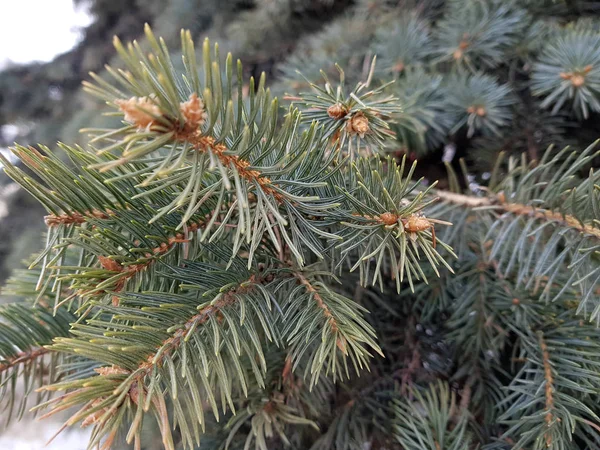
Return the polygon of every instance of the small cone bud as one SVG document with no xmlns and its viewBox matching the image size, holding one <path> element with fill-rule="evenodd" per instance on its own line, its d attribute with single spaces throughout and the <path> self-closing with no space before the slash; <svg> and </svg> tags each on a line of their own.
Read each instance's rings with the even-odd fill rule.
<svg viewBox="0 0 600 450">
<path fill-rule="evenodd" d="M 571 79 L 571 84 L 575 87 L 577 88 L 580 87 L 585 84 L 585 77 L 579 74 L 575 74 Z"/>
<path fill-rule="evenodd" d="M 386 225 L 391 225 L 396 224 L 398 220 L 398 216 L 394 214 L 389 212 L 385 212 L 379 216 L 380 220 Z"/>
<path fill-rule="evenodd" d="M 123 267 L 116 261 L 107 257 L 102 256 L 98 256 L 98 259 L 102 267 L 106 270 L 112 271 L 119 272 L 123 270 Z"/>
<path fill-rule="evenodd" d="M 186 125 L 193 129 L 197 129 L 199 127 L 205 122 L 207 115 L 202 100 L 198 97 L 196 93 L 192 93 L 189 98 L 189 100 L 180 104 L 180 110 L 186 122 Z"/>
<path fill-rule="evenodd" d="M 346 127 L 348 132 L 352 135 L 358 134 L 362 139 L 366 133 L 370 130 L 368 118 L 361 113 L 358 113 L 351 118 L 347 123 Z"/>
<path fill-rule="evenodd" d="M 394 72 L 399 73 L 403 71 L 405 66 L 403 62 L 401 61 L 400 61 L 396 63 L 393 68 Z"/>
<path fill-rule="evenodd" d="M 156 118 L 162 115 L 160 108 L 148 97 L 133 97 L 128 100 L 119 99 L 114 102 L 124 114 L 124 120 L 137 126 L 142 129 L 148 128 L 156 123 Z"/>
<path fill-rule="evenodd" d="M 347 112 L 348 112 L 344 105 L 343 106 L 340 102 L 330 106 L 327 110 L 328 116 L 336 120 L 338 120 L 346 116 Z"/>
</svg>

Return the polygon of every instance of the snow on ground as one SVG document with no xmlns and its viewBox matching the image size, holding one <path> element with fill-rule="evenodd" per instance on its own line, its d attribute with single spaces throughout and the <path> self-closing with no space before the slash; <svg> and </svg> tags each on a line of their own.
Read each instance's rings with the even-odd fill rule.
<svg viewBox="0 0 600 450">
<path fill-rule="evenodd" d="M 90 430 L 83 430 L 77 427 L 73 427 L 64 431 L 53 441 L 49 445 L 45 446 L 46 442 L 57 432 L 61 425 L 61 423 L 51 420 L 44 420 L 40 421 L 34 420 L 23 420 L 22 422 L 14 423 L 6 430 L 0 433 L 0 449 L 5 450 L 86 450 L 87 444 L 89 438 Z"/>
</svg>

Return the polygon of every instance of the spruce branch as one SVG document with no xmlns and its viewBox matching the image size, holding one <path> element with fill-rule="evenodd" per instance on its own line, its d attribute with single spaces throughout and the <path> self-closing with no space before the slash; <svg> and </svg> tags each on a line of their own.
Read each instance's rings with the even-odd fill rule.
<svg viewBox="0 0 600 450">
<path fill-rule="evenodd" d="M 405 276 L 413 290 L 415 280 L 428 280 L 419 263 L 421 251 L 438 276 L 436 266 L 441 265 L 453 270 L 436 249 L 437 244 L 452 255 L 452 250 L 443 242 L 435 238 L 435 224 L 452 225 L 448 221 L 427 218 L 420 212 L 435 200 L 426 197 L 436 184 L 428 187 L 422 191 L 416 191 L 420 184 L 421 180 L 415 182 L 411 180 L 416 164 L 412 165 L 405 174 L 406 157 L 399 166 L 389 157 L 382 161 L 365 158 L 359 159 L 353 166 L 355 183 L 350 189 L 342 191 L 352 214 L 348 214 L 342 224 L 347 227 L 339 233 L 344 241 L 336 247 L 341 251 L 340 265 L 345 260 L 351 261 L 350 271 L 360 268 L 361 282 L 363 286 L 369 283 L 382 287 L 383 273 L 391 273 L 399 292 Z M 372 280 L 370 274 L 374 263 Z"/>
<path fill-rule="evenodd" d="M 434 35 L 435 51 L 440 61 L 449 61 L 460 66 L 466 66 L 471 72 L 476 73 L 478 67 L 493 68 L 502 63 L 505 52 L 516 43 L 520 34 L 528 21 L 527 13 L 517 6 L 515 2 L 469 0 L 465 1 L 452 1 L 448 2 L 446 13 L 436 29 Z"/>
<path fill-rule="evenodd" d="M 590 112 L 600 112 L 600 54 L 597 50 L 600 46 L 600 35 L 597 30 L 569 30 L 558 33 L 546 45 L 533 69 L 532 78 L 532 90 L 535 95 L 545 97 L 541 105 L 544 109 L 552 106 L 552 113 L 555 114 L 569 102 L 572 110 L 579 116 L 588 119 Z"/>
<path fill-rule="evenodd" d="M 94 425 L 93 443 L 105 438 L 110 442 L 114 430 L 130 415 L 137 417 L 131 424 L 127 438 L 129 442 L 139 442 L 143 414 L 150 411 L 158 418 L 165 448 L 174 448 L 169 423 L 176 423 L 189 445 L 199 441 L 199 427 L 205 427 L 204 410 L 200 397 L 205 395 L 215 417 L 219 417 L 219 402 L 223 411 L 228 407 L 235 412 L 234 392 L 247 393 L 250 377 L 263 387 L 266 367 L 261 341 L 278 338 L 272 319 L 264 316 L 271 310 L 271 297 L 246 268 L 246 263 L 236 260 L 234 266 L 248 277 L 236 275 L 214 266 L 189 262 L 186 268 L 172 268 L 169 276 L 175 280 L 185 278 L 189 294 L 162 293 L 124 294 L 118 306 L 102 306 L 102 314 L 72 328 L 71 337 L 55 340 L 54 350 L 88 356 L 104 364 L 93 377 L 46 386 L 45 391 L 68 390 L 58 401 L 47 403 L 52 407 L 51 414 L 70 406 L 81 405 L 80 409 L 68 421 L 69 425 L 82 421 L 84 425 Z M 191 397 L 177 395 L 184 388 L 192 392 Z M 191 366 L 203 367 L 199 374 L 191 372 Z M 183 413 L 191 408 L 195 413 L 193 419 Z M 242 358 L 250 363 L 247 370 L 241 363 Z M 166 408 L 167 398 L 173 407 Z M 204 302 L 201 297 L 213 299 Z M 138 340 L 143 336 L 143 344 Z"/>
<path fill-rule="evenodd" d="M 324 125 L 327 130 L 325 137 L 331 138 L 344 153 L 350 156 L 353 161 L 360 152 L 363 141 L 367 152 L 374 153 L 387 142 L 393 134 L 386 119 L 401 110 L 394 97 L 383 95 L 387 86 L 392 83 L 385 84 L 373 89 L 370 86 L 374 75 L 376 58 L 373 58 L 366 79 L 357 83 L 355 87 L 348 93 L 346 89 L 345 74 L 341 67 L 335 65 L 339 75 L 339 84 L 334 87 L 326 73 L 322 71 L 321 75 L 325 82 L 324 87 L 306 80 L 313 92 L 301 93 L 297 96 L 286 96 L 302 109 L 303 121 L 310 123 L 315 120 Z"/>
<path fill-rule="evenodd" d="M 16 274 L 9 291 L 28 297 L 16 319 L 0 319 L 0 384 L 8 374 L 7 394 L 20 379 L 43 395 L 60 391 L 60 396 L 39 405 L 50 416 L 74 408 L 65 426 L 92 427 L 90 446 L 115 448 L 120 432 L 136 450 L 143 448 L 142 431 L 156 419 L 164 448 L 302 448 L 347 450 L 364 448 L 447 449 L 589 449 L 599 447 L 597 329 L 575 313 L 599 319 L 600 193 L 594 145 L 581 152 L 543 150 L 544 142 L 563 137 L 567 116 L 541 114 L 528 89 L 550 44 L 572 33 L 575 47 L 598 33 L 591 19 L 560 28 L 530 13 L 546 0 L 520 4 L 495 0 L 405 1 L 400 8 L 382 0 L 349 4 L 350 14 L 335 19 L 316 37 L 300 43 L 282 68 L 288 84 L 292 69 L 302 69 L 308 83 L 292 82 L 294 104 L 284 110 L 271 95 L 264 76 L 246 79 L 242 65 L 207 41 L 196 51 L 189 31 L 181 34 L 183 66 L 172 61 L 173 52 L 147 28 L 143 44 L 114 41 L 122 62 L 84 87 L 107 103 L 121 124 L 92 130 L 91 147 L 13 148 L 20 162 L 2 161 L 6 172 L 46 208 L 47 241 L 28 275 Z M 467 154 L 459 163 L 465 180 L 452 170 L 450 152 L 444 152 L 447 191 L 419 176 L 410 161 L 416 153 L 434 159 L 442 144 Z M 524 149 L 529 157 L 500 159 L 490 177 L 471 172 L 472 148 L 486 147 L 480 158 L 508 146 L 512 156 Z M 584 65 L 562 68 L 561 84 L 590 88 L 594 69 Z M 26 378 L 52 357 L 62 362 L 48 385 Z M 291 12 L 288 3 L 259 4 L 243 20 L 274 11 Z M 49 318 L 25 330 L 38 308 Z M 379 157 L 394 144 L 406 158 Z M 51 325 L 65 314 L 70 319 L 59 333 Z M 380 51 L 383 70 L 373 69 L 373 50 Z M 33 339 L 38 326 L 53 328 L 40 339 Z M 322 62 L 324 82 L 316 82 Z"/>
<path fill-rule="evenodd" d="M 394 432 L 397 440 L 405 450 L 414 450 L 425 448 L 451 450 L 466 450 L 470 448 L 471 442 L 468 427 L 468 417 L 465 411 L 459 411 L 456 402 L 455 394 L 451 392 L 448 386 L 441 382 L 436 385 L 431 385 L 425 392 L 413 391 L 415 399 L 412 403 L 408 399 L 394 402 L 395 420 Z"/>
<path fill-rule="evenodd" d="M 411 11 L 392 21 L 389 27 L 383 27 L 376 32 L 374 45 L 375 53 L 379 57 L 381 69 L 378 69 L 378 73 L 384 75 L 391 74 L 398 76 L 406 70 L 422 65 L 431 57 L 433 50 L 430 27 L 426 21 L 419 17 L 416 12 Z"/>
<path fill-rule="evenodd" d="M 244 442 L 247 447 L 254 441 L 256 449 L 266 450 L 274 438 L 286 445 L 290 445 L 297 440 L 294 433 L 289 434 L 289 430 L 297 425 L 310 427 L 315 430 L 319 430 L 319 426 L 310 418 L 319 416 L 327 406 L 328 398 L 332 394 L 333 386 L 323 375 L 314 389 L 310 390 L 305 389 L 301 378 L 295 375 L 292 368 L 293 364 L 291 357 L 284 352 L 273 349 L 267 353 L 269 359 L 266 380 L 266 390 L 256 388 L 250 392 L 247 399 L 243 399 L 244 408 L 229 420 L 225 428 L 229 431 L 224 447 L 233 448 L 232 443 L 239 441 Z M 243 432 L 249 431 L 243 440 Z"/>
<path fill-rule="evenodd" d="M 554 449 L 563 448 L 565 442 L 571 441 L 575 436 L 586 442 L 597 442 L 600 437 L 598 429 L 599 419 L 590 403 L 590 395 L 597 390 L 597 378 L 594 374 L 598 363 L 598 354 L 595 344 L 584 337 L 594 333 L 592 326 L 578 323 L 563 315 L 563 322 L 546 323 L 536 331 L 518 331 L 524 364 L 509 387 L 511 393 L 501 401 L 506 410 L 500 419 L 510 426 L 503 436 L 515 438 L 515 446 L 530 446 L 535 449 L 549 448 Z"/>
<path fill-rule="evenodd" d="M 295 371 L 303 359 L 307 359 L 303 376 L 309 379 L 312 388 L 320 378 L 323 370 L 325 376 L 336 380 L 350 377 L 349 362 L 357 374 L 368 366 L 368 359 L 372 357 L 372 351 L 384 356 L 375 340 L 375 332 L 362 316 L 367 311 L 353 301 L 329 289 L 318 277 L 328 274 L 293 271 L 290 278 L 281 280 L 276 288 L 287 300 L 283 305 L 284 317 L 284 326 L 282 333 L 290 351 L 290 357 L 293 364 L 291 370 Z"/>
<path fill-rule="evenodd" d="M 491 76 L 481 73 L 477 73 L 473 75 L 454 75 L 447 80 L 448 108 L 457 120 L 450 132 L 454 133 L 466 126 L 468 138 L 472 136 L 477 132 L 486 135 L 500 136 L 502 127 L 508 125 L 512 117 L 510 106 L 516 101 L 511 92 L 511 87 L 507 84 L 500 84 Z"/>
<path fill-rule="evenodd" d="M 443 143 L 450 129 L 456 123 L 456 118 L 452 112 L 448 100 L 449 95 L 443 77 L 438 74 L 431 74 L 419 68 L 407 68 L 404 72 L 402 78 L 398 79 L 392 88 L 395 95 L 403 106 L 402 111 L 394 114 L 391 125 L 401 150 L 415 152 L 419 157 L 436 148 Z"/>
<path fill-rule="evenodd" d="M 196 70 L 187 66 L 195 57 L 190 34 L 182 33 L 182 44 L 187 73 L 184 77 L 174 71 L 164 43 L 159 43 L 147 26 L 146 35 L 155 53 L 148 59 L 134 43 L 126 49 L 116 40 L 115 45 L 130 72 L 108 71 L 126 89 L 128 95 L 95 76 L 96 85 L 87 84 L 86 89 L 117 107 L 128 124 L 117 130 L 97 130 L 93 143 L 108 141 L 109 145 L 100 150 L 101 154 L 122 148 L 121 156 L 111 161 L 91 165 L 105 171 L 134 162 L 147 162 L 146 169 L 139 172 L 143 177 L 142 186 L 152 186 L 151 192 L 176 185 L 182 187 L 169 203 L 158 209 L 151 222 L 182 208 L 186 208 L 180 226 L 210 199 L 217 195 L 216 211 L 232 196 L 236 198 L 227 205 L 223 226 L 236 219 L 235 255 L 244 243 L 250 246 L 250 263 L 264 232 L 271 238 L 276 248 L 282 249 L 272 230 L 276 228 L 300 265 L 305 259 L 300 242 L 306 242 L 299 227 L 287 227 L 291 221 L 308 226 L 307 219 L 300 217 L 306 208 L 315 217 L 336 205 L 316 197 L 312 191 L 328 182 L 324 174 L 307 176 L 306 169 L 317 161 L 327 166 L 332 158 L 323 139 L 323 131 L 314 124 L 302 133 L 297 130 L 301 116 L 297 110 L 290 108 L 282 126 L 278 127 L 278 102 L 271 99 L 263 76 L 256 88 L 252 79 L 250 93 L 246 102 L 242 90 L 242 67 L 238 61 L 237 93 L 233 91 L 233 66 L 231 54 L 226 59 L 224 76 L 220 73 L 218 47 L 215 47 L 215 61 L 211 56 L 209 41 L 204 42 L 203 53 L 205 75 L 203 88 Z M 324 239 L 334 237 L 313 227 Z M 312 250 L 322 257 L 320 249 L 310 244 Z M 249 197 L 257 198 L 254 207 L 250 207 Z M 215 170 L 220 176 L 209 176 Z M 162 85 L 156 80 L 161 80 L 169 86 Z"/>
<path fill-rule="evenodd" d="M 39 386 L 59 380 L 62 374 L 58 366 L 64 360 L 64 356 L 51 351 L 44 346 L 52 343 L 54 338 L 68 335 L 70 324 L 75 317 L 62 309 L 55 316 L 48 308 L 41 306 L 33 306 L 17 303 L 9 304 L 0 306 L 0 404 L 3 408 L 3 416 L 7 426 L 15 415 L 20 420 L 26 410 L 30 394 Z M 47 396 L 38 394 L 36 402 L 43 401 Z M 22 393 L 18 392 L 22 387 Z"/>
<path fill-rule="evenodd" d="M 593 268 L 598 249 L 598 226 L 599 196 L 597 186 L 598 174 L 591 170 L 587 179 L 580 176 L 598 154 L 595 143 L 580 153 L 571 152 L 567 147 L 550 160 L 548 151 L 539 163 L 529 164 L 524 156 L 521 161 L 510 159 L 508 166 L 508 174 L 501 183 L 493 181 L 489 195 L 477 197 L 450 192 L 437 192 L 438 196 L 445 204 L 469 208 L 478 220 L 488 220 L 487 239 L 493 241 L 488 258 L 496 262 L 499 273 L 504 276 L 515 275 L 517 284 L 531 290 L 543 280 L 545 285 L 541 292 L 546 301 L 556 300 L 570 288 L 580 289 L 581 295 L 578 311 L 588 315 L 593 321 L 598 318 L 598 293 L 595 288 L 600 276 Z M 554 290 L 554 284 L 565 272 L 565 268 L 570 277 L 562 290 Z"/>
</svg>

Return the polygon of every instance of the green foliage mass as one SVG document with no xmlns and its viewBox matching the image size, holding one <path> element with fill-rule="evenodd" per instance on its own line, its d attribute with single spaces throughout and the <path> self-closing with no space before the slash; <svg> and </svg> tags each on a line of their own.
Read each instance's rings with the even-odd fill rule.
<svg viewBox="0 0 600 450">
<path fill-rule="evenodd" d="M 46 418 L 68 410 L 67 426 L 91 427 L 89 448 L 147 448 L 150 429 L 165 449 L 265 449 L 590 450 L 600 448 L 600 185 L 598 144 L 581 145 L 598 113 L 596 84 L 598 27 L 588 2 L 559 1 L 429 0 L 397 3 L 357 2 L 320 31 L 301 40 L 280 67 L 273 91 L 289 93 L 279 100 L 272 95 L 264 73 L 252 77 L 262 53 L 278 45 L 270 36 L 292 37 L 302 15 L 341 7 L 339 2 L 236 2 L 232 11 L 203 15 L 196 31 L 210 30 L 224 38 L 222 48 L 205 40 L 198 47 L 191 31 L 180 32 L 181 51 L 173 51 L 174 34 L 158 39 L 146 25 L 144 38 L 130 43 L 114 41 L 119 60 L 84 82 L 84 90 L 105 102 L 106 118 L 85 121 L 86 145 L 14 146 L 15 163 L 0 155 L 5 173 L 46 209 L 44 246 L 2 291 L 20 300 L 0 307 L 0 402 L 7 420 L 22 417 L 29 403 Z M 150 2 L 156 13 L 187 15 L 184 0 L 167 5 Z M 444 171 L 430 164 L 422 177 L 414 155 L 432 161 L 443 153 Z M 236 49 L 251 61 L 251 71 L 221 49 Z M 569 132 L 571 123 L 580 123 L 581 137 Z M 574 148 L 545 144 L 573 140 Z M 274 17 L 255 30 L 248 24 Z M 231 4 L 212 5 L 217 12 Z"/>
</svg>

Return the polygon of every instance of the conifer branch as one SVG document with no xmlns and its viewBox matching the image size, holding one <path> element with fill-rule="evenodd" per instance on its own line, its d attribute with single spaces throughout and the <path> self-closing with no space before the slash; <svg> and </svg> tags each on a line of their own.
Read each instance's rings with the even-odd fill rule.
<svg viewBox="0 0 600 450">
<path fill-rule="evenodd" d="M 331 328 L 332 333 L 336 333 L 338 330 L 337 322 L 333 315 L 332 315 L 328 306 L 324 302 L 321 296 L 317 290 L 302 273 L 298 272 L 294 272 L 293 275 L 299 280 L 302 285 L 306 287 L 307 292 L 311 295 L 317 304 L 323 311 L 323 313 L 327 320 Z M 336 344 L 340 350 L 344 353 L 346 353 L 345 346 L 343 342 L 338 340 Z"/>
<path fill-rule="evenodd" d="M 309 92 L 285 97 L 294 103 L 283 112 L 267 87 L 265 75 L 246 79 L 242 65 L 207 41 L 196 51 L 190 32 L 181 32 L 183 66 L 172 62 L 173 52 L 146 27 L 144 43 L 115 41 L 121 69 L 108 68 L 83 87 L 113 108 L 107 128 L 85 130 L 93 136 L 87 148 L 60 146 L 60 152 L 16 145 L 17 164 L 0 155 L 5 172 L 46 208 L 47 241 L 28 275 L 18 273 L 7 292 L 26 297 L 26 303 L 0 307 L 0 394 L 7 393 L 0 406 L 12 404 L 18 383 L 44 396 L 60 390 L 61 396 L 37 405 L 50 408 L 45 417 L 76 408 L 63 428 L 80 423 L 91 430 L 90 447 L 113 448 L 122 429 L 126 442 L 141 450 L 144 422 L 155 416 L 164 448 L 273 448 L 284 445 L 329 450 L 380 448 L 470 450 L 598 448 L 600 420 L 596 398 L 600 390 L 598 328 L 575 315 L 582 311 L 600 322 L 600 174 L 591 169 L 600 154 L 593 145 L 581 152 L 542 150 L 547 142 L 565 138 L 566 116 L 552 114 L 571 102 L 578 118 L 598 110 L 598 52 L 587 44 L 598 41 L 598 32 L 588 20 L 555 28 L 530 12 L 546 1 L 463 0 L 404 2 L 410 11 L 383 0 L 347 6 L 351 11 L 309 43 L 300 43 L 282 69 L 286 79 L 302 63 Z M 417 174 L 413 159 L 444 146 L 448 191 Z M 456 148 L 479 149 L 477 157 L 460 161 L 465 183 L 450 169 Z M 488 155 L 504 146 L 514 155 L 498 161 L 487 183 Z M 290 14 L 298 2 L 279 2 L 276 10 Z M 537 160 L 513 157 L 522 149 Z M 334 56 L 348 67 L 345 71 L 331 63 Z M 553 106 L 553 113 L 540 114 L 539 107 Z M 384 64 L 375 68 L 373 50 Z M 394 156 L 378 156 L 387 148 Z"/>
<path fill-rule="evenodd" d="M 330 290 L 318 277 L 331 275 L 325 273 L 317 272 L 304 274 L 292 271 L 292 277 L 280 281 L 276 290 L 285 292 L 284 315 L 284 327 L 282 333 L 290 349 L 290 356 L 293 362 L 292 370 L 296 369 L 303 359 L 307 358 L 303 377 L 310 378 L 310 382 L 313 387 L 319 379 L 322 371 L 334 379 L 350 377 L 348 361 L 352 363 L 354 370 L 358 373 L 360 369 L 368 367 L 368 359 L 372 357 L 371 350 L 381 355 L 381 350 L 374 340 L 374 331 L 361 315 L 367 310 L 351 300 Z"/>
<path fill-rule="evenodd" d="M 3 420 L 7 426 L 14 415 L 20 419 L 25 412 L 30 392 L 42 384 L 55 382 L 63 375 L 57 366 L 65 357 L 53 351 L 44 346 L 51 344 L 54 338 L 67 335 L 69 330 L 70 322 L 74 320 L 74 315 L 62 310 L 53 315 L 51 310 L 43 306 L 34 306 L 18 303 L 11 303 L 0 306 L 0 404 L 3 410 Z M 18 388 L 17 380 L 22 381 L 22 389 Z M 43 400 L 45 396 L 38 396 L 38 401 Z"/>
<path fill-rule="evenodd" d="M 28 364 L 50 352 L 48 348 L 38 347 L 23 351 L 18 353 L 14 356 L 6 359 L 0 362 L 0 374 L 18 365 L 23 364 Z"/>
<path fill-rule="evenodd" d="M 51 214 L 44 217 L 45 222 L 48 227 L 52 227 L 60 225 L 66 225 L 75 224 L 79 225 L 84 223 L 91 217 L 98 219 L 107 219 L 113 212 L 109 210 L 105 212 L 97 210 L 93 210 L 84 213 L 74 212 L 57 215 L 55 214 Z"/>
<path fill-rule="evenodd" d="M 197 314 L 187 320 L 183 326 L 173 333 L 173 335 L 165 340 L 155 353 L 148 356 L 146 362 L 142 363 L 138 369 L 142 369 L 140 376 L 149 375 L 155 366 L 161 366 L 164 359 L 171 356 L 182 344 L 183 340 L 189 340 L 191 333 L 200 326 L 204 325 L 210 318 L 216 318 L 218 322 L 223 320 L 221 312 L 222 309 L 231 305 L 238 301 L 238 296 L 242 296 L 249 292 L 251 285 L 257 282 L 254 274 L 245 282 L 240 283 L 240 287 L 234 291 L 230 291 L 223 294 L 217 301 L 202 307 Z"/>
<path fill-rule="evenodd" d="M 545 401 L 545 409 L 546 413 L 544 419 L 549 427 L 551 427 L 553 422 L 553 414 L 554 404 L 553 393 L 554 387 L 553 378 L 553 374 L 548 347 L 544 339 L 543 332 L 538 332 L 540 348 L 542 353 L 542 360 L 544 373 L 545 385 L 544 387 L 546 400 Z M 544 435 L 545 442 L 549 449 L 552 445 L 552 435 L 547 431 Z"/>
<path fill-rule="evenodd" d="M 455 192 L 436 190 L 435 194 L 439 199 L 445 202 L 461 206 L 472 208 L 484 208 L 496 211 L 505 212 L 524 217 L 540 219 L 561 225 L 565 227 L 570 228 L 585 234 L 600 238 L 600 228 L 590 224 L 585 224 L 575 217 L 568 214 L 564 214 L 560 212 L 547 210 L 542 207 L 536 207 L 530 205 L 508 202 L 503 191 L 496 195 L 492 195 L 484 197 L 476 197 L 471 195 L 455 193 Z"/>
</svg>

